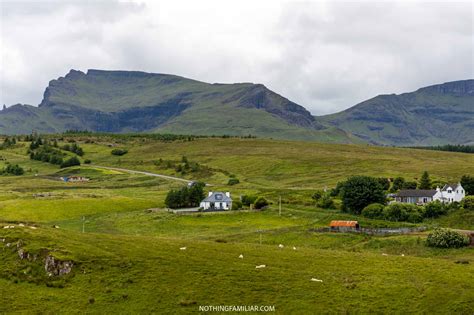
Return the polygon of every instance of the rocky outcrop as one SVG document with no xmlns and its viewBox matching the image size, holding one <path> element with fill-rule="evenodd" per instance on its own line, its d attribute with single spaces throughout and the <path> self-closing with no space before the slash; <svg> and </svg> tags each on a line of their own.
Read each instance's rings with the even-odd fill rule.
<svg viewBox="0 0 474 315">
<path fill-rule="evenodd" d="M 45 259 L 45 270 L 49 276 L 60 276 L 68 274 L 71 272 L 74 265 L 74 262 L 69 260 L 63 261 L 57 259 L 53 256 L 51 255 L 47 255 Z"/>
</svg>

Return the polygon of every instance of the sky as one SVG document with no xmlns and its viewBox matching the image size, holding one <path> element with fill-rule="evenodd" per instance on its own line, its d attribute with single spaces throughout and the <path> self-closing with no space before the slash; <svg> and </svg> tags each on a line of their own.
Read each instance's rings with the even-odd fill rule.
<svg viewBox="0 0 474 315">
<path fill-rule="evenodd" d="M 65 75 L 72 69 L 84 71 L 88 69 L 129 70 L 174 74 L 211 83 L 260 82 L 272 90 L 305 107 L 316 115 L 328 114 L 345 109 L 376 95 L 409 92 L 424 86 L 451 81 L 474 78 L 474 1 L 459 2 L 395 1 L 332 1 L 234 0 L 218 1 L 210 0 L 188 1 L 9 1 L 0 0 L 1 21 L 0 62 L 0 104 L 39 104 L 49 81 Z"/>
</svg>

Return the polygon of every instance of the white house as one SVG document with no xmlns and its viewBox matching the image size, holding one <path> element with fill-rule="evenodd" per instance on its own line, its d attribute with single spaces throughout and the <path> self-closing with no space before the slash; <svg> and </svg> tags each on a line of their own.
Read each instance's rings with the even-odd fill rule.
<svg viewBox="0 0 474 315">
<path fill-rule="evenodd" d="M 447 184 L 441 189 L 438 187 L 436 190 L 435 200 L 439 200 L 442 202 L 450 203 L 453 202 L 460 202 L 465 196 L 465 191 L 461 184 L 459 183 L 450 183 L 452 184 Z"/>
<path fill-rule="evenodd" d="M 232 208 L 232 200 L 229 192 L 209 192 L 208 197 L 201 201 L 200 206 L 202 208 L 205 210 L 231 210 Z"/>
<path fill-rule="evenodd" d="M 402 190 L 394 197 L 397 202 L 407 203 L 424 204 L 434 201 L 438 200 L 444 203 L 460 202 L 465 196 L 465 191 L 459 182 L 455 184 L 446 184 L 441 190 L 438 186 L 435 190 L 424 190 L 414 189 Z"/>
</svg>

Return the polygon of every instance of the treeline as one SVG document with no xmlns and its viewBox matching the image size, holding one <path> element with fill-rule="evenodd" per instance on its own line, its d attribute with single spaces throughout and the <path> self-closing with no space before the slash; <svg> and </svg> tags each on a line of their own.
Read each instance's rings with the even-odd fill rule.
<svg viewBox="0 0 474 315">
<path fill-rule="evenodd" d="M 195 207 L 199 206 L 200 202 L 205 196 L 204 191 L 205 183 L 199 182 L 194 184 L 190 187 L 186 186 L 176 190 L 174 189 L 170 190 L 166 196 L 165 203 L 168 208 L 177 209 L 182 208 Z"/>
<path fill-rule="evenodd" d="M 17 176 L 25 174 L 24 173 L 24 169 L 20 166 L 16 164 L 14 165 L 12 164 L 8 164 L 7 166 L 0 170 L 0 174 L 2 175 L 6 174 L 13 175 L 17 175 Z"/>
<path fill-rule="evenodd" d="M 431 150 L 446 151 L 455 152 L 470 153 L 474 153 L 474 145 L 453 145 L 447 144 L 449 145 L 431 146 L 424 146 L 410 147 L 408 148 L 420 149 Z"/>
<path fill-rule="evenodd" d="M 54 165 L 58 165 L 62 168 L 73 166 L 80 165 L 80 161 L 77 156 L 74 156 L 67 158 L 67 155 L 60 149 L 64 150 L 69 151 L 80 156 L 84 155 L 83 149 L 74 143 L 71 145 L 67 144 L 60 147 L 59 146 L 56 139 L 52 142 L 37 135 L 30 135 L 25 138 L 31 142 L 28 151 L 30 159 L 52 164 Z"/>
<path fill-rule="evenodd" d="M 9 148 L 13 146 L 17 143 L 17 141 L 15 137 L 6 137 L 3 142 L 4 143 L 0 144 L 0 150 Z"/>
</svg>

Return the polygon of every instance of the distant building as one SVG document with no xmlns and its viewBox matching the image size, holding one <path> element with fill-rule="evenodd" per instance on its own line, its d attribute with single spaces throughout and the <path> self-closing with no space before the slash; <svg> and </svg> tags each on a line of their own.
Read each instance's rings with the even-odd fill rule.
<svg viewBox="0 0 474 315">
<path fill-rule="evenodd" d="M 348 221 L 338 220 L 334 220 L 330 222 L 330 229 L 333 231 L 345 231 L 358 230 L 360 227 L 358 221 Z"/>
<path fill-rule="evenodd" d="M 65 182 L 88 182 L 89 180 L 90 179 L 82 176 L 71 176 L 69 177 L 61 177 L 61 181 L 62 180 Z"/>
<path fill-rule="evenodd" d="M 201 201 L 200 206 L 202 208 L 205 210 L 231 210 L 232 208 L 232 200 L 229 192 L 224 193 L 222 192 L 209 192 L 208 197 Z"/>
<path fill-rule="evenodd" d="M 437 200 L 444 203 L 459 202 L 465 197 L 465 191 L 459 182 L 455 184 L 447 184 L 442 188 L 437 187 L 436 189 L 432 190 L 421 190 L 415 189 L 401 190 L 395 197 L 395 201 L 403 203 L 424 204 Z"/>
</svg>

